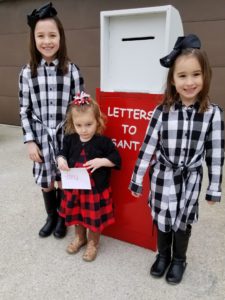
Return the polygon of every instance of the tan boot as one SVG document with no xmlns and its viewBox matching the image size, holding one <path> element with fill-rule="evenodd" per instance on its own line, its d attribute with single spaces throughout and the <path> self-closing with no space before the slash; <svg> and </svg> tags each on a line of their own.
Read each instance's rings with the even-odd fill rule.
<svg viewBox="0 0 225 300">
<path fill-rule="evenodd" d="M 67 252 L 70 254 L 74 254 L 78 252 L 82 246 L 86 245 L 87 244 L 86 229 L 86 228 L 80 225 L 76 225 L 75 228 L 75 238 L 73 242 L 69 244 L 67 248 Z"/>
<path fill-rule="evenodd" d="M 90 230 L 89 229 L 88 238 L 88 243 L 84 254 L 83 255 L 83 260 L 89 262 L 94 261 L 97 255 L 98 245 L 99 245 L 100 233 L 98 232 L 94 232 Z"/>
</svg>

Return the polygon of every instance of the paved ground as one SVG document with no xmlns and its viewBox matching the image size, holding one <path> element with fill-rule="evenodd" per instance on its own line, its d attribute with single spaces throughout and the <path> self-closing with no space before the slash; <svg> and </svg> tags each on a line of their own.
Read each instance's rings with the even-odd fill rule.
<svg viewBox="0 0 225 300">
<path fill-rule="evenodd" d="M 194 226 L 188 254 L 188 266 L 182 283 L 177 286 L 169 286 L 164 279 L 155 280 L 149 276 L 149 267 L 154 262 L 155 253 L 140 247 L 103 236 L 101 240 L 99 255 L 94 263 L 86 263 L 81 260 L 82 252 L 72 256 L 65 253 L 65 248 L 73 236 L 72 227 L 64 240 L 57 240 L 53 237 L 42 239 L 38 237 L 39 228 L 43 224 L 44 212 L 39 188 L 35 186 L 31 173 L 31 162 L 27 159 L 25 147 L 22 142 L 21 128 L 12 126 L 0 125 L 0 227 L 0 247 L 1 251 L 0 262 L 0 300 L 27 300 L 31 299 L 56 300 L 73 299 L 90 300 L 94 299 L 103 300 L 158 300 L 173 299 L 225 300 L 225 201 L 210 208 L 204 200 L 204 193 L 202 193 L 200 204 L 200 218 L 198 223 Z M 205 192 L 207 183 L 206 176 L 202 187 Z"/>
</svg>

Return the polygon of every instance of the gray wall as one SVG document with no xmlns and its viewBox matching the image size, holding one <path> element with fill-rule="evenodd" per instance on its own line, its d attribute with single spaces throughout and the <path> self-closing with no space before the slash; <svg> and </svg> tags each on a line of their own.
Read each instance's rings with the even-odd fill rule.
<svg viewBox="0 0 225 300">
<path fill-rule="evenodd" d="M 201 39 L 203 47 L 207 52 L 209 57 L 213 72 L 213 77 L 210 94 L 212 101 L 219 104 L 225 109 L 225 103 L 224 99 L 225 95 L 225 0 L 190 0 L 188 1 L 176 0 L 167 1 L 159 0 L 72 0 L 52 0 L 53 4 L 58 9 L 58 14 L 64 26 L 66 34 L 69 55 L 72 61 L 79 65 L 85 80 L 87 91 L 94 95 L 96 87 L 99 87 L 100 81 L 100 11 L 105 10 L 158 6 L 171 4 L 179 10 L 183 23 L 185 33 L 196 33 Z M 5 124 L 20 125 L 19 115 L 18 92 L 18 74 L 21 68 L 28 60 L 28 27 L 26 24 L 26 15 L 34 9 L 48 2 L 47 1 L 35 0 L 31 1 L 23 0 L 4 0 L 0 2 L 0 119 L 0 123 Z"/>
</svg>

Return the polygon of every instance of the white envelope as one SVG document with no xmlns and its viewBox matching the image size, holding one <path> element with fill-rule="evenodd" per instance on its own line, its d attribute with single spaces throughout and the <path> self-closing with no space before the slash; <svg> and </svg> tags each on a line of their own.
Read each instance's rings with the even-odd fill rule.
<svg viewBox="0 0 225 300">
<path fill-rule="evenodd" d="M 91 188 L 91 186 L 90 177 L 86 168 L 72 168 L 68 171 L 61 171 L 62 184 L 62 188 L 65 189 L 86 189 L 90 190 Z"/>
</svg>

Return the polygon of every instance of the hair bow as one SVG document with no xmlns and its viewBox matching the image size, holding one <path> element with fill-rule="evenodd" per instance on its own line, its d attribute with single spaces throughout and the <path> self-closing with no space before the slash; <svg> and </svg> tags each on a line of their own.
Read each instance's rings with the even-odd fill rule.
<svg viewBox="0 0 225 300">
<path fill-rule="evenodd" d="M 172 51 L 166 56 L 160 59 L 160 64 L 165 67 L 168 68 L 170 68 L 173 64 L 178 55 L 180 54 L 183 49 L 192 48 L 196 49 L 200 49 L 201 45 L 201 43 L 199 39 L 196 35 L 192 34 L 189 34 L 189 35 L 181 37 L 178 37 L 174 47 Z"/>
<path fill-rule="evenodd" d="M 74 99 L 71 104 L 80 106 L 83 105 L 88 104 L 86 105 L 90 104 L 91 99 L 89 94 L 86 94 L 86 93 L 82 91 L 81 93 L 77 94 L 74 98 Z"/>
<path fill-rule="evenodd" d="M 57 15 L 57 12 L 55 8 L 53 7 L 51 2 L 43 6 L 38 9 L 33 10 L 33 12 L 29 15 L 27 15 L 27 24 L 33 29 L 34 29 L 37 22 L 38 21 L 41 19 L 49 18 L 53 17 Z"/>
</svg>

